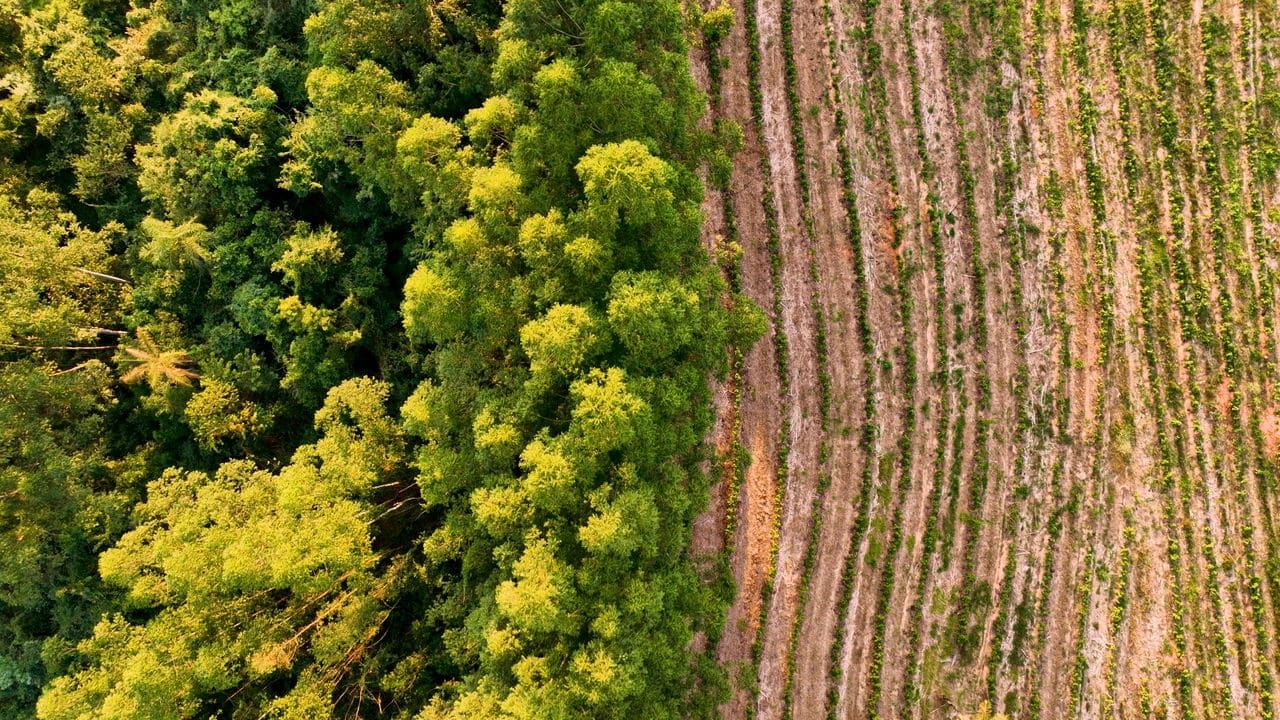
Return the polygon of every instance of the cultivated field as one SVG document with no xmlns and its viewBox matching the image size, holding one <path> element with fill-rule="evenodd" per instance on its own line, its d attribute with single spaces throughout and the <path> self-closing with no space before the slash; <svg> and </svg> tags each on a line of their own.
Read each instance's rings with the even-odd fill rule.
<svg viewBox="0 0 1280 720">
<path fill-rule="evenodd" d="M 725 272 L 767 311 L 771 330 L 738 364 L 719 394 L 717 490 L 694 540 L 701 553 L 726 553 L 738 593 L 716 647 L 735 684 L 725 719 L 950 718 L 975 711 L 983 701 L 1013 718 L 1271 718 L 1280 706 L 1275 690 L 1280 611 L 1280 394 L 1277 273 L 1280 260 L 1280 5 L 1246 0 L 987 0 L 729 0 L 736 20 L 728 36 L 695 49 L 695 69 L 711 100 L 711 120 L 734 119 L 746 135 L 727 192 L 708 192 L 706 241 L 743 248 L 740 259 L 723 252 Z"/>
</svg>

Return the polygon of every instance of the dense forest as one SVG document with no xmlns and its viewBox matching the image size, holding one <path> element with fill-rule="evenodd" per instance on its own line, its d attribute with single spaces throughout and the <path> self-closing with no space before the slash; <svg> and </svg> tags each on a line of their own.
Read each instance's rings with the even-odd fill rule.
<svg viewBox="0 0 1280 720">
<path fill-rule="evenodd" d="M 677 718 L 708 713 L 723 697 L 726 675 L 699 651 L 718 636 L 730 590 L 721 566 L 691 560 L 691 524 L 708 495 L 703 439 L 713 419 L 708 378 L 728 372 L 731 346 L 746 346 L 763 332 L 763 318 L 701 244 L 703 180 L 725 179 L 740 134 L 703 120 L 707 101 L 690 74 L 688 51 L 701 15 L 672 1 L 116 0 L 3 0 L 0 4 L 0 719 L 151 718 Z"/>
</svg>

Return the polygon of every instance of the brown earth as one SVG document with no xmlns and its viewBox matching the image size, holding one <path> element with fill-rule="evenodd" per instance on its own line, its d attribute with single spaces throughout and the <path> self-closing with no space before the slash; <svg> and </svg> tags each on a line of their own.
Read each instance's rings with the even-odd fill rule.
<svg viewBox="0 0 1280 720">
<path fill-rule="evenodd" d="M 1280 455 L 1280 414 L 1275 411 L 1270 411 L 1265 415 L 1261 421 L 1261 427 L 1264 439 L 1265 447 L 1266 452 L 1273 457 Z"/>
</svg>

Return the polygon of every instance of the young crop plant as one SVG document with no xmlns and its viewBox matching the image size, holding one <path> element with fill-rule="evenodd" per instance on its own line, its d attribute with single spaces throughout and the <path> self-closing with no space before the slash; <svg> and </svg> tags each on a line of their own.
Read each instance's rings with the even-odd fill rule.
<svg viewBox="0 0 1280 720">
<path fill-rule="evenodd" d="M 829 3 L 823 5 L 828 21 L 828 44 L 830 49 L 834 99 L 845 210 L 848 218 L 855 261 L 855 276 L 858 310 L 858 330 L 863 352 L 865 394 L 864 398 L 865 418 L 859 444 L 864 456 L 854 519 L 850 531 L 850 542 L 840 580 L 840 592 L 836 607 L 840 617 L 830 657 L 831 669 L 830 689 L 826 701 L 826 712 L 829 720 L 836 718 L 844 678 L 842 660 L 848 629 L 846 625 L 856 574 L 860 566 L 873 561 L 864 557 L 861 548 L 864 542 L 871 543 L 873 492 L 878 480 L 882 489 L 889 489 L 891 481 L 889 472 L 876 470 L 884 463 L 876 462 L 880 431 L 874 379 L 890 377 L 887 367 L 878 374 L 875 369 L 888 361 L 877 362 L 869 316 L 869 295 L 864 267 L 867 261 L 861 220 L 858 211 L 858 199 L 853 186 L 853 160 L 846 133 L 848 128 L 840 86 L 841 67 L 835 54 L 836 42 L 831 30 Z M 884 103 L 869 100 L 873 95 L 881 100 L 885 97 L 885 81 L 877 69 L 881 52 L 873 32 L 874 15 L 878 3 L 870 1 L 861 8 L 862 24 L 855 29 L 854 40 L 863 51 L 861 66 L 863 72 L 859 100 L 865 126 L 875 148 L 887 154 L 889 146 L 885 129 L 888 121 Z M 901 223 L 896 221 L 898 207 L 892 209 L 893 248 L 901 248 Z M 897 178 L 891 167 L 887 173 L 895 203 L 897 196 Z M 877 114 L 870 111 L 873 104 L 878 108 Z"/>
<path fill-rule="evenodd" d="M 768 617 L 769 601 L 773 594 L 783 510 L 790 478 L 789 459 L 791 449 L 789 347 L 782 319 L 785 310 L 783 304 L 781 236 L 778 223 L 776 199 L 772 190 L 773 169 L 767 152 L 762 152 L 760 158 L 761 174 L 765 179 L 766 189 L 761 200 L 767 228 L 773 302 L 773 327 L 780 396 L 783 400 L 781 411 L 783 419 L 778 432 L 776 464 L 776 488 L 771 510 L 772 523 L 770 533 L 769 560 L 761 590 L 752 653 L 754 670 L 758 671 Z M 745 16 L 746 33 L 749 46 L 748 76 L 753 120 L 757 137 L 764 137 L 763 91 L 761 84 L 760 54 L 761 40 L 754 7 L 748 6 Z M 753 718 L 760 691 L 758 680 L 752 684 L 752 702 L 747 711 Z M 752 672 L 752 678 L 758 678 L 758 672 Z"/>
<path fill-rule="evenodd" d="M 827 319 L 821 305 L 820 278 L 817 249 L 818 238 L 812 207 L 813 203 L 795 57 L 793 16 L 795 10 L 793 0 L 783 0 L 781 25 L 788 114 L 792 137 L 792 154 L 800 190 L 802 219 L 808 246 L 809 278 L 812 288 L 810 300 L 813 307 L 815 327 L 815 351 L 817 355 L 821 438 L 819 442 L 817 494 L 811 510 L 812 517 L 798 593 L 797 607 L 790 629 L 784 665 L 785 680 L 783 686 L 783 718 L 790 719 L 793 705 L 792 689 L 796 670 L 795 655 L 809 602 L 809 588 L 822 526 L 822 514 L 831 480 L 832 469 L 828 466 L 831 394 L 831 378 L 828 366 L 827 341 Z"/>
<path fill-rule="evenodd" d="M 1052 503 L 1054 508 L 1048 517 L 1047 528 L 1048 543 L 1040 572 L 1039 590 L 1032 615 L 1034 624 L 1032 650 L 1028 655 L 1032 658 L 1040 657 L 1044 649 L 1046 633 L 1046 620 L 1050 595 L 1056 573 L 1056 560 L 1054 550 L 1060 541 L 1064 527 L 1063 519 L 1070 510 L 1069 504 L 1065 502 L 1060 489 L 1062 484 L 1063 466 L 1062 456 L 1058 456 L 1051 473 Z M 1036 693 L 1027 701 L 1027 717 L 1037 720 L 1041 717 L 1040 698 Z"/>
<path fill-rule="evenodd" d="M 898 290 L 903 330 L 904 363 L 906 367 L 904 382 L 905 398 L 902 421 L 903 429 L 898 445 L 897 485 L 893 493 L 895 499 L 889 531 L 889 539 L 884 554 L 885 561 L 877 596 L 868 684 L 869 690 L 867 703 L 870 717 L 874 720 L 879 717 L 884 681 L 883 676 L 889 612 L 897 581 L 897 559 L 903 543 L 902 515 L 905 499 L 911 486 L 917 413 L 919 360 L 917 353 L 911 280 L 916 271 L 914 262 L 904 248 L 906 260 L 899 273 Z M 911 70 L 913 108 L 916 124 L 916 147 L 925 177 L 931 177 L 936 169 L 929 157 L 924 139 L 918 81 L 914 63 L 908 63 Z M 940 212 L 937 208 L 937 198 L 931 194 L 926 200 L 924 224 L 933 248 L 940 242 Z M 915 53 L 910 27 L 912 10 L 908 3 L 904 11 L 901 30 L 905 38 L 909 57 Z M 943 304 L 940 298 L 933 309 L 940 320 Z M 881 114 L 881 124 L 887 126 L 888 116 Z M 900 237 L 895 245 L 902 245 Z"/>
<path fill-rule="evenodd" d="M 1108 573 L 1114 577 L 1113 588 L 1114 588 L 1109 619 L 1109 639 L 1106 654 L 1103 661 L 1103 681 L 1105 693 L 1100 700 L 1102 715 L 1114 717 L 1116 702 L 1120 695 L 1116 673 L 1117 649 L 1122 625 L 1130 599 L 1129 595 L 1130 577 L 1135 531 L 1131 512 L 1126 512 L 1126 520 L 1122 535 L 1122 544 L 1114 570 Z"/>
<path fill-rule="evenodd" d="M 996 197 L 997 213 L 1002 215 L 1013 238 L 1008 247 L 1014 275 L 1011 290 L 1014 318 L 1014 335 L 1020 360 L 1014 379 L 1012 395 L 1019 414 L 1016 429 L 1021 442 L 1034 450 L 1016 452 L 1011 482 L 1015 483 L 1004 526 L 1007 532 L 1021 533 L 1029 488 L 1026 470 L 1027 457 L 1044 446 L 1045 437 L 1033 435 L 1037 416 L 1027 397 L 1029 383 L 1027 306 L 1023 291 L 1024 256 L 1028 246 L 1026 224 L 1015 209 L 1013 186 L 1020 174 L 1018 159 L 1013 146 L 1006 146 L 996 181 Z M 995 33 L 1005 40 L 993 55 L 993 65 L 1002 61 L 1015 61 L 1020 56 L 1022 31 L 1017 3 L 1007 2 L 997 16 Z M 1012 608 L 1018 547 L 1015 543 L 1006 554 L 997 614 L 993 625 L 994 633 L 1001 634 L 1007 630 L 1012 613 L 1015 629 L 1021 619 L 1019 608 Z M 1014 658 L 1006 657 L 1005 642 L 995 642 L 988 669 L 986 694 L 998 703 L 998 684 L 1003 663 Z M 998 134 L 1008 133 L 1010 105 L 997 115 Z M 1021 645 L 1016 630 L 1011 633 L 1009 655 L 1017 656 Z M 1000 96 L 1011 97 L 1012 91 Z M 989 89 L 988 98 L 995 91 Z"/>
<path fill-rule="evenodd" d="M 1244 221 L 1240 196 L 1244 183 L 1242 172 L 1250 163 L 1234 163 L 1228 153 L 1221 165 L 1214 145 L 1206 138 L 1195 150 L 1202 155 L 1211 215 L 1209 231 L 1212 243 L 1214 282 L 1219 289 L 1215 333 L 1221 340 L 1223 383 L 1231 399 L 1228 413 L 1245 426 L 1256 423 L 1256 414 L 1245 411 L 1243 381 L 1246 372 L 1232 330 L 1240 331 L 1245 346 L 1256 346 L 1258 309 L 1250 299 L 1245 301 L 1246 316 L 1239 318 L 1231 283 L 1226 273 L 1227 256 L 1234 253 L 1242 260 L 1241 248 L 1235 247 L 1229 237 L 1243 233 Z M 1234 148 L 1240 139 L 1233 126 L 1224 122 L 1221 110 L 1232 108 L 1230 92 L 1218 92 L 1219 83 L 1230 87 L 1235 79 L 1223 67 L 1231 60 L 1224 22 L 1212 14 L 1206 14 L 1199 25 L 1201 50 L 1205 59 L 1204 87 L 1199 108 L 1210 134 Z M 1258 616 L 1260 582 L 1254 572 L 1253 532 L 1252 519 L 1247 519 L 1239 531 L 1245 538 L 1246 572 L 1249 588 L 1240 587 L 1240 592 L 1248 595 L 1256 645 L 1264 655 L 1268 654 L 1270 638 L 1265 621 Z M 1262 661 L 1256 667 L 1262 713 L 1272 717 L 1272 677 L 1269 662 Z M 1242 434 L 1227 437 L 1236 444 L 1237 487 L 1242 489 L 1247 457 L 1239 447 L 1248 441 Z M 1251 284 L 1248 263 L 1237 261 L 1231 265 L 1238 270 L 1235 287 L 1246 293 Z M 1238 656 L 1243 657 L 1248 649 L 1243 641 L 1242 612 L 1234 614 Z M 1226 640 L 1219 627 L 1219 656 L 1225 664 L 1227 655 Z M 1247 490 L 1239 489 L 1240 504 L 1249 507 Z M 1269 520 L 1263 520 L 1265 536 L 1273 537 Z M 1221 598 L 1214 594 L 1214 610 L 1221 610 Z M 1211 580 L 1218 574 L 1215 562 L 1211 567 Z M 1229 214 L 1224 204 L 1234 208 Z M 1235 137 L 1222 137 L 1230 132 Z"/>
<path fill-rule="evenodd" d="M 1077 586 L 1076 608 L 1077 648 L 1074 655 L 1076 659 L 1072 669 L 1071 692 L 1071 707 L 1073 713 L 1080 713 L 1087 667 L 1087 659 L 1083 652 L 1087 636 L 1089 611 L 1094 577 L 1096 573 L 1094 550 L 1089 546 L 1084 557 L 1082 579 Z"/>
<path fill-rule="evenodd" d="M 1191 718 L 1192 683 L 1187 664 L 1188 644 L 1185 617 L 1187 612 L 1183 589 L 1181 547 L 1177 529 L 1180 525 L 1177 518 L 1174 491 L 1179 464 L 1166 427 L 1166 406 L 1160 392 L 1154 392 L 1152 399 L 1152 409 L 1155 416 L 1158 454 L 1158 483 L 1162 493 L 1166 553 L 1172 572 L 1173 625 L 1171 630 L 1180 665 L 1176 671 L 1177 686 L 1183 718 Z M 1140 258 L 1141 300 L 1144 319 L 1149 321 L 1163 305 L 1159 286 L 1155 283 L 1156 273 L 1154 252 L 1148 249 Z M 1156 333 L 1149 324 L 1144 347 L 1147 374 L 1154 389 L 1159 387 L 1160 347 L 1167 339 L 1167 334 Z"/>
<path fill-rule="evenodd" d="M 1205 153 L 1204 164 L 1211 216 L 1208 234 L 1211 242 L 1203 249 L 1213 255 L 1212 261 L 1202 260 L 1196 240 L 1202 236 L 1175 222 L 1170 252 L 1175 268 L 1183 341 L 1187 347 L 1197 343 L 1219 357 L 1220 361 L 1196 362 L 1192 355 L 1187 354 L 1185 371 L 1191 378 L 1199 374 L 1212 378 L 1221 370 L 1221 381 L 1232 398 L 1230 412 L 1238 412 L 1235 384 L 1238 362 L 1231 331 L 1248 327 L 1250 323 L 1229 321 L 1234 312 L 1231 287 L 1224 273 L 1226 227 L 1221 222 L 1221 192 L 1217 187 L 1222 180 L 1212 149 L 1179 144 L 1166 147 L 1170 152 L 1161 168 L 1167 177 L 1194 163 L 1197 151 Z M 1213 51 L 1204 48 L 1206 41 L 1201 39 L 1205 55 L 1205 89 L 1196 102 L 1186 104 L 1206 117 L 1206 124 L 1211 130 L 1218 127 L 1217 109 L 1205 100 L 1213 94 Z M 1207 573 L 1205 581 L 1216 616 L 1221 614 L 1221 591 L 1218 587 L 1218 564 L 1214 541 L 1207 537 L 1200 546 Z M 1218 668 L 1225 688 L 1228 675 L 1229 645 L 1220 622 L 1215 622 L 1213 633 L 1216 639 L 1213 665 Z M 1212 272 L 1215 278 L 1208 285 L 1218 285 L 1219 293 L 1216 317 L 1205 298 L 1205 286 L 1197 275 Z M 1201 479 L 1209 470 L 1210 458 L 1204 456 L 1196 442 L 1190 449 Z M 1193 387 L 1190 396 L 1193 412 L 1200 413 L 1209 400 Z M 1189 432 L 1196 436 L 1204 435 L 1199 417 L 1189 418 Z M 1184 512 L 1190 513 L 1186 484 L 1180 484 Z M 1269 686 L 1270 679 L 1265 668 L 1260 668 L 1258 683 Z M 1183 203 L 1182 190 L 1171 190 L 1172 202 Z M 1224 691 L 1219 700 L 1223 708 L 1229 709 L 1231 701 Z M 1187 315 L 1197 314 L 1202 319 L 1199 324 L 1188 324 Z M 1194 202 L 1199 194 L 1193 187 L 1184 198 Z M 1190 492 L 1201 493 L 1206 489 L 1201 481 L 1200 488 L 1190 488 Z M 1167 396 L 1174 402 L 1180 394 L 1171 392 Z M 1157 80 L 1162 82 L 1161 68 L 1157 66 Z M 1208 366 L 1202 371 L 1197 368 L 1203 364 Z"/>
<path fill-rule="evenodd" d="M 944 16 L 944 33 L 949 71 L 946 86 L 953 101 L 950 110 L 957 123 L 959 175 L 962 198 L 972 231 L 969 237 L 975 307 L 975 352 L 977 356 L 976 405 L 977 415 L 973 471 L 969 487 L 969 515 L 980 518 L 985 505 L 988 476 L 990 389 L 990 376 L 987 369 L 987 291 L 978 232 L 976 203 L 962 112 L 954 100 L 958 95 L 955 89 L 957 77 L 967 74 L 959 67 L 964 61 L 957 46 L 961 30 L 953 15 L 942 8 L 937 11 Z M 964 557 L 961 567 L 962 580 L 958 591 L 961 607 L 952 611 L 945 623 L 946 646 L 966 661 L 971 660 L 971 636 L 977 629 L 985 626 L 985 611 L 989 602 L 977 584 L 975 566 L 978 526 L 967 522 Z M 945 285 L 942 262 L 942 224 L 945 219 L 953 230 L 956 226 L 953 218 L 943 217 L 938 196 L 930 191 L 926 230 L 931 240 L 935 262 L 935 282 L 938 288 L 935 315 L 939 328 L 945 326 Z M 916 145 L 922 157 L 923 174 L 930 186 L 936 185 L 939 167 L 929 159 L 917 62 L 912 62 L 910 69 Z M 912 58 L 917 56 L 912 42 L 911 13 L 909 9 L 904 15 L 903 32 L 909 42 Z M 946 346 L 941 347 L 943 367 L 949 366 Z M 936 512 L 938 498 L 935 492 L 930 501 L 931 511 Z M 947 424 L 950 405 L 944 405 L 942 424 Z M 945 442 L 940 442 L 938 458 L 945 458 Z M 963 339 L 958 335 L 962 324 L 956 316 L 957 344 Z M 950 544 L 948 540 L 943 562 L 948 564 Z M 960 455 L 957 451 L 954 461 L 958 467 Z M 939 436 L 945 440 L 945 431 Z"/>
<path fill-rule="evenodd" d="M 925 569 L 918 581 L 911 613 L 910 645 L 914 658 L 918 658 L 922 649 L 921 626 L 925 623 L 924 604 L 933 558 L 940 544 L 939 570 L 945 570 L 950 566 L 952 545 L 957 534 L 958 502 L 960 497 L 965 419 L 963 408 L 952 421 L 951 395 L 964 387 L 965 377 L 950 370 L 954 355 L 944 336 L 939 343 L 942 405 L 939 415 L 939 439 L 935 459 L 934 486 L 928 501 L 924 551 L 921 562 Z M 978 359 L 977 365 L 979 390 L 990 380 L 986 374 L 987 331 L 986 305 L 988 292 L 982 255 L 974 177 L 968 147 L 969 130 L 965 126 L 960 82 L 973 79 L 982 61 L 966 54 L 965 32 L 960 23 L 961 12 L 950 6 L 935 6 L 931 11 L 941 17 L 947 64 L 946 87 L 951 100 L 950 109 L 956 125 L 959 187 L 969 231 L 959 236 L 971 242 L 967 250 L 971 260 L 972 296 L 976 299 L 973 350 Z M 934 310 L 938 328 L 946 327 L 944 255 L 940 219 L 935 212 L 930 224 L 935 268 L 935 284 L 939 289 Z M 963 360 L 966 335 L 961 332 L 966 326 L 960 302 L 951 305 L 956 360 Z M 916 100 L 917 144 L 924 147 L 918 96 Z M 909 680 L 903 694 L 914 701 L 922 691 Z M 962 223 L 947 213 L 948 233 L 953 236 Z M 944 484 L 947 489 L 948 507 L 945 516 L 940 515 Z M 947 467 L 949 434 L 954 437 L 949 473 Z M 991 672 L 987 695 L 994 697 L 995 674 Z M 967 598 L 969 577 L 966 573 L 960 597 Z M 1007 577 L 1001 591 L 1003 599 L 1012 588 Z M 980 432 L 974 442 L 985 444 L 985 437 Z M 986 428 L 985 420 L 979 419 L 978 428 Z M 979 413 L 985 412 L 980 395 Z"/>
<path fill-rule="evenodd" d="M 1108 227 L 1103 171 L 1095 150 L 1098 138 L 1100 113 L 1088 83 L 1091 69 L 1089 59 L 1089 32 L 1092 26 L 1092 16 L 1081 0 L 1072 3 L 1071 18 L 1072 33 L 1070 54 L 1078 79 L 1076 88 L 1078 107 L 1075 127 L 1081 138 L 1085 175 L 1086 195 L 1093 220 L 1093 235 L 1094 291 L 1098 300 L 1100 316 L 1102 320 L 1101 337 L 1102 366 L 1106 367 L 1111 355 L 1115 341 L 1114 314 L 1114 271 L 1115 237 Z"/>
</svg>

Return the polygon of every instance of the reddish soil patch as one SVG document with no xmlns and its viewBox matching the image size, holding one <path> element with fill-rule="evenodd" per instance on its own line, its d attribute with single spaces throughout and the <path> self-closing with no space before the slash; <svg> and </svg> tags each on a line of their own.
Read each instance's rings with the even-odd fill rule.
<svg viewBox="0 0 1280 720">
<path fill-rule="evenodd" d="M 1264 448 L 1267 453 L 1273 457 L 1280 457 L 1280 413 L 1273 409 L 1264 414 L 1260 420 L 1260 424 L 1264 442 Z"/>
</svg>

